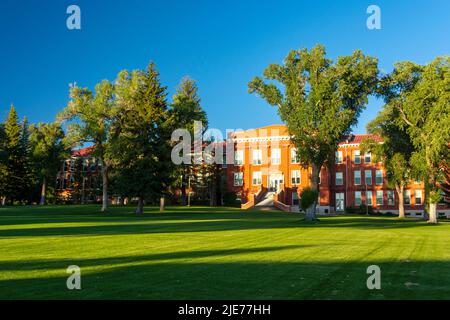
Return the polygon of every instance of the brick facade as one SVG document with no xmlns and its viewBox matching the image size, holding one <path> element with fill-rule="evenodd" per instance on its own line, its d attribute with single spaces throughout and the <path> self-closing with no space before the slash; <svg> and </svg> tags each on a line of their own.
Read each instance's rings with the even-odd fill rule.
<svg viewBox="0 0 450 320">
<path fill-rule="evenodd" d="M 283 125 L 274 125 L 256 129 L 232 133 L 228 139 L 234 143 L 236 164 L 227 166 L 227 190 L 239 193 L 243 205 L 256 195 L 271 191 L 276 191 L 278 201 L 291 206 L 298 204 L 299 195 L 304 188 L 310 185 L 310 179 L 311 169 L 303 167 L 295 161 L 295 147 L 290 140 L 287 132 L 287 128 Z M 369 135 L 351 135 L 339 144 L 335 162 L 330 169 L 322 168 L 320 175 L 320 199 L 319 212 L 326 213 L 338 211 L 342 211 L 346 208 L 355 208 L 366 204 L 370 206 L 376 211 L 397 213 L 398 207 L 398 196 L 394 189 L 388 186 L 385 171 L 382 163 L 375 163 L 370 154 L 365 155 L 360 150 L 360 142 Z M 405 211 L 415 214 L 424 210 L 424 183 L 412 181 L 406 188 L 405 197 L 410 200 L 408 205 L 405 201 Z M 450 213 L 448 205 L 440 204 L 438 208 L 438 212 Z M 370 137 L 381 141 L 376 135 Z"/>
</svg>

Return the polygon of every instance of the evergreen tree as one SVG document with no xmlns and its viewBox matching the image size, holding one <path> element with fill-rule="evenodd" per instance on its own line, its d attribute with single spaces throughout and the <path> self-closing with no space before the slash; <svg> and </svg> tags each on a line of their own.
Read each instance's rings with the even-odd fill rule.
<svg viewBox="0 0 450 320">
<path fill-rule="evenodd" d="M 4 191 L 5 195 L 12 205 L 17 200 L 21 200 L 24 179 L 23 175 L 24 171 L 22 167 L 24 164 L 24 143 L 22 139 L 24 128 L 20 125 L 18 116 L 14 106 L 11 106 L 10 111 L 4 125 L 5 141 L 5 151 L 6 155 L 5 164 L 5 176 L 4 174 L 5 184 Z"/>
<path fill-rule="evenodd" d="M 165 193 L 173 178 L 172 174 L 173 166 L 170 156 L 171 151 L 170 138 L 172 129 L 169 123 L 169 113 L 166 100 L 166 87 L 162 86 L 159 80 L 159 76 L 154 64 L 150 63 L 145 71 L 139 70 L 130 72 L 126 70 L 120 72 L 116 81 L 116 101 L 120 116 L 120 133 L 114 144 L 114 151 L 117 171 L 116 180 L 117 188 L 122 189 L 127 196 L 138 197 L 138 205 L 135 213 L 142 214 L 145 199 L 154 202 Z"/>
<path fill-rule="evenodd" d="M 0 205 L 4 205 L 5 204 L 6 192 L 6 186 L 7 168 L 6 164 L 7 162 L 7 158 L 6 147 L 7 141 L 5 132 L 3 124 L 0 124 Z"/>
<path fill-rule="evenodd" d="M 170 121 L 174 127 L 188 130 L 192 140 L 194 135 L 194 121 L 202 121 L 202 127 L 206 130 L 208 123 L 207 115 L 201 106 L 201 100 L 198 94 L 198 88 L 194 80 L 188 77 L 182 78 L 182 80 L 174 96 L 173 95 L 170 113 Z M 182 203 L 186 203 L 186 189 L 189 183 L 189 177 L 191 177 L 191 181 L 196 181 L 195 176 L 200 169 L 199 165 L 189 164 L 183 164 L 185 163 L 176 166 L 173 172 L 173 176 L 175 183 L 173 187 L 181 186 Z M 194 182 L 195 186 L 198 183 Z"/>
</svg>

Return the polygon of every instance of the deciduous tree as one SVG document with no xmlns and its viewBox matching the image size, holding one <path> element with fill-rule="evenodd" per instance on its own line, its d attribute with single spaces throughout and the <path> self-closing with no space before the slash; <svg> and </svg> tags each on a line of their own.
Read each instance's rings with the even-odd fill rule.
<svg viewBox="0 0 450 320">
<path fill-rule="evenodd" d="M 109 178 L 108 174 L 111 163 L 110 150 L 113 138 L 116 132 L 115 124 L 116 114 L 114 104 L 114 86 L 108 80 L 104 80 L 95 86 L 95 93 L 92 93 L 89 89 L 76 86 L 72 86 L 70 90 L 70 100 L 67 106 L 58 116 L 59 121 L 68 122 L 68 140 L 73 144 L 91 143 L 94 147 L 93 151 L 93 155 L 99 159 L 101 168 L 102 180 L 102 212 L 106 211 L 108 206 L 108 184 Z"/>
<path fill-rule="evenodd" d="M 30 141 L 31 145 L 33 162 L 35 169 L 36 178 L 41 184 L 40 206 L 45 204 L 47 189 L 47 183 L 55 178 L 62 161 L 70 154 L 64 139 L 65 135 L 59 123 L 38 123 L 40 124 L 30 126 Z"/>
<path fill-rule="evenodd" d="M 386 176 L 389 185 L 396 189 L 399 206 L 399 218 L 405 218 L 404 203 L 404 198 L 403 196 L 405 188 L 414 176 L 414 171 L 411 167 L 410 162 L 410 158 L 414 148 L 411 140 L 405 128 L 399 127 L 400 115 L 398 110 L 387 104 L 374 120 L 367 125 L 367 131 L 372 134 L 378 135 L 383 139 L 382 143 L 372 138 L 365 139 L 362 144 L 362 150 L 371 152 L 374 156 L 375 160 L 383 162 L 386 172 Z"/>
<path fill-rule="evenodd" d="M 387 104 L 399 112 L 401 119 L 400 125 L 406 129 L 416 150 L 411 154 L 411 163 L 417 173 L 423 176 L 426 187 L 426 199 L 429 205 L 429 222 L 437 223 L 436 207 L 441 197 L 440 183 L 445 182 L 445 170 L 442 170 L 442 164 L 447 163 L 450 155 L 449 151 L 450 131 L 450 57 L 438 57 L 427 65 L 421 65 L 411 62 L 405 62 L 397 63 L 393 71 L 382 79 L 381 88 Z"/>
<path fill-rule="evenodd" d="M 318 191 L 318 182 L 320 170 L 326 161 L 331 159 L 341 139 L 350 132 L 368 101 L 368 95 L 372 93 L 377 81 L 378 70 L 376 58 L 364 55 L 361 51 L 357 50 L 352 55 L 339 57 L 335 63 L 326 57 L 324 46 L 318 45 L 309 51 L 305 49 L 290 51 L 282 65 L 272 64 L 267 67 L 264 72 L 264 80 L 256 76 L 249 84 L 249 92 L 258 94 L 271 105 L 278 107 L 278 112 L 281 118 L 286 124 L 292 140 L 297 148 L 300 162 L 305 166 L 312 166 L 311 185 L 313 190 Z M 307 220 L 315 219 L 316 200 L 307 212 Z"/>
</svg>

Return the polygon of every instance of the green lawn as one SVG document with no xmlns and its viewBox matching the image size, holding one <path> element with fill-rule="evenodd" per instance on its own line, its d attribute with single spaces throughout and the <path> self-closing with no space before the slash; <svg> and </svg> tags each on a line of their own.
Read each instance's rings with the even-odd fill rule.
<svg viewBox="0 0 450 320">
<path fill-rule="evenodd" d="M 0 299 L 28 298 L 37 299 L 59 298 L 64 299 L 94 298 L 133 299 L 396 299 L 450 299 L 450 222 L 445 221 L 436 226 L 414 219 L 400 221 L 395 218 L 348 216 L 322 218 L 318 224 L 307 224 L 301 221 L 301 215 L 276 212 L 248 212 L 227 208 L 170 208 L 162 215 L 153 208 L 147 208 L 144 216 L 134 216 L 132 208 L 112 208 L 110 214 L 100 214 L 97 206 L 64 206 L 58 207 L 28 207 L 0 208 Z M 373 263 L 379 265 L 382 273 L 382 290 L 368 290 L 366 286 L 366 268 Z M 70 265 L 80 265 L 82 274 L 82 290 L 66 290 L 66 268 Z"/>
</svg>

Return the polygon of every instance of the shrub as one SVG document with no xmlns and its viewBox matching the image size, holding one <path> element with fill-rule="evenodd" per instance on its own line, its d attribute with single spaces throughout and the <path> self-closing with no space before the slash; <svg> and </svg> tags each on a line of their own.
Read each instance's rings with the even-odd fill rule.
<svg viewBox="0 0 450 320">
<path fill-rule="evenodd" d="M 304 211 L 305 210 L 311 206 L 317 200 L 318 196 L 318 192 L 309 188 L 305 188 L 301 193 L 301 207 Z"/>
<path fill-rule="evenodd" d="M 223 201 L 225 206 L 237 206 L 238 204 L 237 197 L 236 193 L 232 192 L 227 192 L 224 194 Z"/>
</svg>

